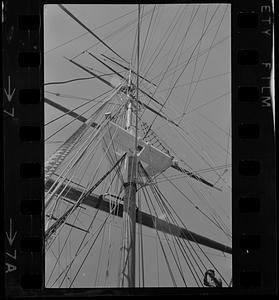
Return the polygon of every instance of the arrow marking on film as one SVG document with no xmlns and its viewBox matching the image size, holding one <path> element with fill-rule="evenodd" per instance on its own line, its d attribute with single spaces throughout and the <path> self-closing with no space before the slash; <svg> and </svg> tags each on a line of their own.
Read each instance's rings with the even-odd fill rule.
<svg viewBox="0 0 279 300">
<path fill-rule="evenodd" d="M 12 220 L 10 217 L 10 221 L 9 236 L 7 232 L 6 233 L 7 238 L 10 246 L 12 246 L 13 243 L 17 234 L 17 230 L 14 234 L 13 236 L 12 231 Z"/>
<path fill-rule="evenodd" d="M 10 81 L 10 74 L 8 77 L 8 93 L 6 89 L 4 89 L 4 91 L 9 102 L 11 102 L 13 96 L 15 91 L 15 87 L 12 92 L 11 94 Z"/>
</svg>

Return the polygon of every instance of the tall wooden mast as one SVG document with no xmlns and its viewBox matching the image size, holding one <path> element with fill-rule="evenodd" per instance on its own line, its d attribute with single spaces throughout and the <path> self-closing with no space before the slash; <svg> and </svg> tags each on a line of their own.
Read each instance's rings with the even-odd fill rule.
<svg viewBox="0 0 279 300">
<path fill-rule="evenodd" d="M 135 287 L 135 246 L 136 224 L 136 165 L 137 157 L 135 153 L 129 152 L 126 158 L 126 170 L 124 186 L 125 191 L 124 195 L 123 216 L 124 229 L 123 258 L 123 265 L 122 274 L 123 278 L 124 286 L 131 287 Z M 131 99 L 129 95 L 129 91 L 131 80 L 131 72 L 130 72 L 127 92 L 128 102 L 126 125 L 126 130 L 131 132 L 134 130 L 131 128 L 132 122 L 132 106 Z"/>
<path fill-rule="evenodd" d="M 125 190 L 123 212 L 123 220 L 125 228 L 124 253 L 124 263 L 123 272 L 122 276 L 124 276 L 127 282 L 127 287 L 134 288 L 135 286 L 135 273 L 136 255 L 135 251 L 136 247 L 136 196 L 137 184 L 136 186 L 137 178 L 137 158 L 138 136 L 138 96 L 139 74 L 139 54 L 140 24 L 140 5 L 138 5 L 138 26 L 137 35 L 138 39 L 137 44 L 137 81 L 135 117 L 135 143 L 134 152 L 129 152 L 126 161 L 126 168 L 127 166 L 126 179 L 124 185 Z M 131 75 L 132 73 L 130 69 L 127 93 L 128 99 L 127 119 L 126 124 L 126 129 L 131 132 L 134 130 L 131 128 L 132 122 L 132 108 L 131 97 L 129 100 L 129 91 L 131 87 Z"/>
</svg>

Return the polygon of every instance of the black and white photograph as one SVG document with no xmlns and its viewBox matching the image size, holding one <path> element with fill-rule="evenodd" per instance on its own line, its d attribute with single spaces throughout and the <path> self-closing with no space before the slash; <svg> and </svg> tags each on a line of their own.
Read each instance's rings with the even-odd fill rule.
<svg viewBox="0 0 279 300">
<path fill-rule="evenodd" d="M 231 4 L 203 3 L 174 4 L 47 4 L 43 6 L 44 116 L 44 162 L 45 288 L 148 288 L 153 287 L 225 288 L 232 287 L 232 168 L 231 117 Z"/>
</svg>

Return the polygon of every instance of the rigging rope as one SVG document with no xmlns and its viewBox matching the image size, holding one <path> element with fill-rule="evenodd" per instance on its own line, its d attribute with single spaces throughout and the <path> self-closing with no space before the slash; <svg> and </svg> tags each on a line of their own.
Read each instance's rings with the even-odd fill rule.
<svg viewBox="0 0 279 300">
<path fill-rule="evenodd" d="M 189 61 L 191 58 L 196 48 L 206 32 L 213 18 L 213 17 L 217 11 L 220 5 L 219 5 L 212 16 L 204 32 L 198 41 L 198 42 L 194 48 L 187 63 L 184 67 L 180 74 L 175 81 L 175 82 L 172 89 L 169 92 L 164 102 L 163 103 L 163 108 L 171 95 L 174 88 L 176 84 L 181 77 L 184 72 L 186 69 L 188 65 Z M 174 55 L 169 65 L 162 78 L 162 79 L 166 76 L 165 75 L 175 56 Z M 157 118 L 157 116 L 155 116 L 150 126 L 150 128 L 152 127 L 154 123 Z M 179 48 L 181 43 L 180 43 L 178 48 L 177 49 L 175 53 L 175 55 Z M 197 12 L 200 6 L 199 6 L 197 10 L 196 11 L 195 16 Z M 161 112 L 162 108 L 161 108 L 159 112 Z M 162 82 L 162 80 L 161 79 L 160 83 Z M 156 89 L 158 88 L 159 84 Z M 187 35 L 187 30 L 186 33 Z"/>
<path fill-rule="evenodd" d="M 71 231 L 70 231 L 66 240 L 64 244 L 63 248 L 63 250 L 69 237 L 71 233 Z M 85 173 L 87 168 L 88 168 L 90 164 L 87 164 L 87 166 L 84 172 L 82 177 L 80 178 L 80 182 L 81 181 Z M 67 194 L 70 190 L 70 188 L 66 194 L 67 196 Z M 54 272 L 54 269 L 56 265 L 55 265 L 53 269 Z M 94 179 L 93 177 L 92 181 L 92 183 Z M 95 174 L 97 177 L 97 171 L 96 174 Z M 94 155 L 95 154 L 93 154 L 92 159 Z M 94 151 L 91 152 L 94 153 Z M 99 169 L 97 169 L 98 172 Z M 80 213 L 80 208 L 79 211 Z M 61 252 L 60 254 L 62 254 Z M 94 222 L 94 219 L 93 220 Z M 90 229 L 90 226 L 89 227 Z"/>
<path fill-rule="evenodd" d="M 60 183 L 52 193 L 54 196 L 55 191 L 62 185 L 63 181 L 61 182 Z M 86 151 L 88 148 L 88 147 L 84 150 Z M 102 161 L 102 159 L 99 165 L 100 167 L 100 165 Z M 100 143 L 101 139 L 101 137 L 99 140 Z M 66 171 L 68 168 L 69 167 L 66 167 Z M 94 177 L 92 180 L 93 183 L 94 179 Z M 61 195 L 63 191 L 59 194 Z M 98 144 L 97 142 L 96 147 Z M 97 171 L 99 168 L 98 166 Z M 94 174 L 97 175 L 97 174 L 98 173 Z M 51 200 L 51 199 L 52 198 L 48 199 Z M 88 164 L 87 166 L 89 166 Z M 82 195 L 81 196 L 82 198 Z"/>
<path fill-rule="evenodd" d="M 197 242 L 196 244 L 200 249 L 203 253 L 206 258 L 209 262 L 214 268 L 218 273 L 224 281 L 227 285 L 227 283 L 223 276 L 222 275 L 216 268 L 213 264 L 211 260 L 209 258 L 204 252 L 201 247 Z M 165 200 L 168 204 L 171 209 L 178 218 L 183 225 L 185 229 L 186 228 L 187 230 L 187 228 L 178 215 L 171 205 L 170 205 L 165 197 L 164 198 Z M 147 177 L 148 175 L 142 166 L 141 167 L 141 168 L 145 174 Z M 155 186 L 154 189 L 155 187 L 158 191 L 158 187 Z M 163 197 L 163 195 L 160 191 L 160 195 L 162 195 Z M 188 197 L 183 193 L 186 198 Z M 190 242 L 189 245 L 191 245 L 191 248 L 192 246 Z M 181 192 L 179 189 L 177 190 Z M 154 187 L 152 186 L 151 186 L 152 188 Z M 200 257 L 198 256 L 197 256 L 198 258 Z M 202 264 L 204 265 L 203 262 Z"/>
<path fill-rule="evenodd" d="M 77 250 L 74 258 L 71 262 L 70 266 L 71 266 L 76 258 L 81 252 L 85 247 L 89 241 L 89 240 L 87 241 L 83 247 L 84 248 L 81 248 L 83 243 L 84 243 L 85 239 L 87 235 L 87 233 L 86 233 L 83 238 Z M 93 218 L 91 221 L 90 225 L 88 227 L 88 231 L 90 231 L 90 229 L 91 229 L 96 218 L 99 211 L 99 205 L 101 202 L 102 198 L 100 195 L 100 201 L 98 205 L 97 204 L 97 209 Z M 65 280 L 67 273 L 66 273 L 64 277 L 62 283 Z M 94 235 L 97 231 L 91 236 L 93 237 Z M 63 274 L 61 273 L 59 276 L 60 276 Z M 113 212 L 115 209 L 114 207 Z M 67 271 L 68 272 L 69 268 Z"/>
<path fill-rule="evenodd" d="M 208 60 L 211 49 L 212 51 L 213 44 L 216 38 L 222 23 L 228 8 L 228 4 L 225 8 L 223 15 L 219 24 L 216 31 L 211 43 L 210 47 L 203 65 L 199 75 L 198 80 L 200 79 L 204 70 L 206 64 Z M 184 114 L 188 108 L 196 90 L 198 83 L 198 81 L 195 85 L 193 93 L 192 92 L 191 96 L 189 100 L 189 94 L 188 92 L 187 98 L 185 103 L 186 105 L 184 106 L 183 113 Z M 190 92 L 190 88 L 188 91 Z"/>
<path fill-rule="evenodd" d="M 187 255 L 186 251 L 184 256 L 181 246 L 180 249 L 181 250 L 186 263 L 187 264 L 189 269 L 192 274 L 193 277 L 196 282 L 197 285 L 199 285 L 198 280 L 197 281 L 196 276 L 199 280 L 199 276 L 198 276 L 194 267 L 190 259 L 189 258 L 188 253 Z M 184 241 L 185 244 L 188 250 L 191 255 L 192 256 L 193 256 L 190 250 L 187 245 L 186 241 Z M 154 193 L 154 195 L 160 196 L 158 193 Z M 158 200 L 156 196 L 155 196 L 155 200 L 156 200 L 158 204 Z M 193 271 L 189 265 L 190 262 L 191 266 L 193 267 Z M 141 169 L 146 173 L 143 168 L 141 165 Z M 175 239 L 179 242 L 177 243 L 182 243 L 178 240 L 180 239 Z M 169 213 L 166 214 L 166 216 L 167 218 Z M 154 207 L 153 208 L 155 211 L 156 214 L 156 211 Z M 186 254 L 187 260 L 185 257 Z M 148 192 L 146 188 L 147 194 Z M 188 241 L 189 245 L 192 245 L 189 243 Z M 168 240 L 167 237 L 166 240 Z M 164 209 L 163 212 L 164 214 Z M 196 263 L 195 259 L 194 260 Z M 198 264 L 197 265 L 199 268 Z M 189 261 L 189 263 L 187 262 Z M 194 274 L 195 272 L 195 276 Z M 170 222 L 169 223 L 170 225 Z M 166 235 L 165 236 L 166 238 Z M 201 283 L 201 280 L 200 281 Z"/>
<path fill-rule="evenodd" d="M 66 42 L 55 47 L 44 52 L 44 56 L 45 55 L 50 52 L 69 43 L 79 38 L 88 34 L 89 34 L 89 32 L 85 32 L 87 33 L 84 33 Z M 94 28 L 93 30 L 96 30 L 106 26 L 107 25 L 111 24 L 111 23 L 124 17 L 125 16 L 126 16 L 136 11 L 137 10 L 133 10 L 129 12 L 106 23 L 100 26 Z"/>
<path fill-rule="evenodd" d="M 100 42 L 106 47 L 110 50 L 116 55 L 124 61 L 126 62 L 127 61 L 123 58 L 107 44 L 97 35 L 91 30 L 86 26 L 77 18 L 68 10 L 62 5 L 60 4 L 58 4 L 58 6 L 80 25 L 90 33 Z"/>
<path fill-rule="evenodd" d="M 200 249 L 211 264 L 218 273 L 223 279 L 226 283 L 227 283 L 220 272 L 217 270 L 211 261 L 202 249 L 200 245 L 197 242 L 196 244 Z M 183 223 L 181 219 L 172 207 L 173 206 L 169 205 L 170 207 L 170 208 L 178 218 L 185 228 L 186 228 L 185 224 Z M 181 190 L 176 187 L 177 190 L 184 195 L 184 197 L 190 201 L 191 203 L 191 201 Z M 167 200 L 164 196 L 164 198 L 167 203 Z M 171 181 L 170 182 L 171 183 L 175 186 Z"/>
<path fill-rule="evenodd" d="M 192 73 L 191 82 L 193 81 L 195 73 L 196 73 L 197 64 L 200 51 L 200 50 L 202 43 L 203 39 L 202 38 L 199 42 L 198 50 L 197 53 L 197 57 L 195 61 L 194 67 L 194 71 Z M 205 27 L 208 11 L 209 6 L 207 5 L 206 15 L 205 16 L 201 34 L 203 35 L 203 34 Z M 185 103 L 183 110 L 183 114 L 185 111 L 185 107 L 187 103 L 189 96 L 192 85 L 191 83 L 189 87 Z M 202 73 L 201 71 L 200 75 Z"/>
<path fill-rule="evenodd" d="M 170 276 L 173 284 L 173 286 L 177 287 L 175 286 L 177 286 L 175 281 L 174 276 L 169 263 L 167 256 L 165 251 L 161 240 L 158 232 L 157 228 L 155 228 L 158 239 L 159 240 L 162 251 L 163 254 L 165 259 Z M 145 199 L 148 209 L 151 215 L 152 215 L 151 209 L 148 203 L 148 201 L 146 195 L 145 195 L 144 199 Z M 143 193 L 145 193 L 145 191 L 143 188 Z M 152 203 L 151 199 L 150 202 L 151 203 Z M 150 200 L 150 195 L 149 198 Z"/>
<path fill-rule="evenodd" d="M 51 236 L 51 235 L 55 234 L 55 233 L 57 229 L 66 219 L 81 203 L 82 205 L 83 200 L 94 191 L 105 178 L 116 168 L 118 164 L 122 162 L 122 161 L 126 155 L 126 153 L 125 153 L 112 168 L 112 169 L 102 176 L 93 187 L 88 190 L 76 203 L 74 206 L 69 209 L 46 231 L 45 236 L 46 242 Z"/>
<path fill-rule="evenodd" d="M 58 150 L 49 158 L 45 164 L 45 182 L 47 182 L 50 177 L 64 160 L 78 142 L 80 139 L 93 124 L 95 124 L 94 119 L 99 112 L 101 110 L 105 108 L 105 107 L 111 99 L 119 91 L 120 87 L 118 87 L 101 107 L 91 115 L 91 117 L 83 124 L 66 140 L 64 144 L 60 146 Z"/>
<path fill-rule="evenodd" d="M 129 22 L 125 24 L 121 27 L 117 29 L 105 37 L 103 38 L 103 42 L 112 36 L 117 34 L 122 31 L 127 29 L 132 25 L 136 24 L 137 20 L 138 19 L 134 19 L 134 20 Z M 87 51 L 98 45 L 101 42 L 97 42 L 84 50 L 80 53 L 74 56 L 72 59 L 74 59 L 83 54 Z M 145 13 L 144 17 L 151 13 L 151 10 Z M 123 59 L 120 60 L 123 62 Z M 128 63 L 127 61 L 124 62 Z"/>
</svg>

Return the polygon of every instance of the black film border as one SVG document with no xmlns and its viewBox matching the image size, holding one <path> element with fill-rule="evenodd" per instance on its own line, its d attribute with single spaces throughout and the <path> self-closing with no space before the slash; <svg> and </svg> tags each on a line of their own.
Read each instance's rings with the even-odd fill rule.
<svg viewBox="0 0 279 300">
<path fill-rule="evenodd" d="M 43 215 L 44 191 L 43 173 L 44 165 L 44 138 L 43 125 L 44 119 L 43 74 L 43 5 L 58 2 L 32 0 L 20 1 L 10 0 L 3 2 L 2 24 L 3 30 L 2 38 L 3 46 L 2 56 L 3 66 L 3 116 L 4 198 L 5 280 L 5 291 L 7 297 L 32 296 L 84 296 L 137 294 L 142 295 L 201 294 L 222 293 L 226 294 L 271 294 L 277 292 L 277 247 L 275 185 L 275 141 L 272 88 L 272 69 L 274 68 L 272 55 L 273 43 L 273 12 L 272 1 L 261 0 L 222 1 L 222 3 L 231 3 L 232 35 L 231 53 L 232 61 L 232 83 L 233 193 L 233 287 L 216 291 L 212 289 L 167 289 L 163 288 L 138 290 L 120 289 L 44 289 L 44 219 Z M 216 1 L 195 1 L 195 3 L 216 3 Z M 79 1 L 66 1 L 62 3 L 76 3 Z M 82 3 L 92 3 L 92 1 L 82 1 Z"/>
</svg>

